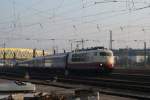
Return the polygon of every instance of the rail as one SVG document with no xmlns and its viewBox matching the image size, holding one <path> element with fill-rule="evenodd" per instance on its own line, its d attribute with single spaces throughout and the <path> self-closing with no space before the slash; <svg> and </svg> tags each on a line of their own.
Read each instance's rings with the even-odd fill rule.
<svg viewBox="0 0 150 100">
<path fill-rule="evenodd" d="M 14 70 L 10 71 L 6 70 L 0 71 L 1 78 L 16 80 L 24 81 L 28 81 L 33 83 L 36 84 L 50 85 L 52 86 L 70 89 L 75 89 L 84 87 L 84 86 L 89 88 L 90 90 L 91 88 L 93 89 L 100 92 L 100 93 L 116 95 L 120 96 L 131 97 L 141 99 L 150 99 L 150 97 L 148 93 L 150 92 L 150 75 L 146 74 L 147 75 L 144 75 L 136 73 L 133 74 L 129 73 L 121 73 L 115 72 L 109 75 L 88 76 L 75 76 L 71 75 L 67 76 L 53 74 L 47 73 L 40 72 L 42 73 L 33 72 L 30 70 L 25 70 L 20 72 L 20 68 L 19 70 L 19 72 L 18 72 Z M 25 77 L 26 75 L 27 73 L 29 77 L 27 78 Z M 120 92 L 117 92 L 118 91 Z"/>
</svg>

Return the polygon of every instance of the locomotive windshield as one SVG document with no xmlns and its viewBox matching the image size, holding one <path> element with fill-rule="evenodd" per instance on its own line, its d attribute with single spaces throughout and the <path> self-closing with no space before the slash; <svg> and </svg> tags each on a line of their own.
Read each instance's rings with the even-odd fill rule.
<svg viewBox="0 0 150 100">
<path fill-rule="evenodd" d="M 99 52 L 100 56 L 112 56 L 112 53 L 108 52 L 100 52 L 100 54 Z"/>
</svg>

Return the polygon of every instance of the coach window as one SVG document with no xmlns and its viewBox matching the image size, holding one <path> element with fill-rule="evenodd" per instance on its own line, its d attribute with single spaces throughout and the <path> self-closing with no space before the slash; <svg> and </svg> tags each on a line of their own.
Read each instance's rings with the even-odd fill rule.
<svg viewBox="0 0 150 100">
<path fill-rule="evenodd" d="M 94 56 L 97 56 L 97 52 L 94 52 Z"/>
<path fill-rule="evenodd" d="M 85 61 L 86 55 L 87 54 L 73 54 L 72 57 L 72 62 L 80 62 Z"/>
<path fill-rule="evenodd" d="M 72 57 L 72 61 L 74 62 L 78 62 L 79 59 L 78 54 L 73 54 Z"/>
</svg>

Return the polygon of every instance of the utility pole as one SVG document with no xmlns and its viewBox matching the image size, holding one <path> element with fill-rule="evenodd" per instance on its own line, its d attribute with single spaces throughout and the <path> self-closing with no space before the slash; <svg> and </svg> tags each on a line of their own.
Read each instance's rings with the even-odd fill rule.
<svg viewBox="0 0 150 100">
<path fill-rule="evenodd" d="M 70 50 L 72 53 L 73 46 L 72 41 L 73 43 L 73 40 L 69 40 L 70 46 Z"/>
<path fill-rule="evenodd" d="M 71 44 L 71 51 L 72 53 L 72 49 L 73 45 L 72 47 L 72 41 Z"/>
<path fill-rule="evenodd" d="M 3 61 L 3 66 L 5 66 L 6 56 L 5 47 L 6 45 L 4 40 L 4 48 Z"/>
<path fill-rule="evenodd" d="M 45 56 L 45 50 L 42 50 L 42 56 Z"/>
<path fill-rule="evenodd" d="M 36 56 L 36 48 L 34 48 L 33 51 L 33 58 L 37 57 Z"/>
<path fill-rule="evenodd" d="M 146 57 L 147 53 L 146 48 L 147 50 L 146 43 L 145 41 L 144 43 L 144 66 L 146 67 L 147 60 Z"/>
<path fill-rule="evenodd" d="M 127 52 L 126 57 L 126 67 L 129 67 L 129 47 L 127 45 L 126 52 L 127 50 L 126 54 Z"/>
<path fill-rule="evenodd" d="M 84 40 L 82 39 L 81 41 L 82 45 L 82 50 L 84 47 Z"/>
<path fill-rule="evenodd" d="M 16 4 L 15 0 L 12 0 L 13 10 L 13 15 L 14 19 L 13 24 L 13 28 L 16 29 L 17 23 L 16 10 Z"/>
<path fill-rule="evenodd" d="M 55 47 L 55 39 L 51 39 L 53 44 L 53 48 L 52 46 L 53 50 L 53 54 L 57 53 L 56 52 Z"/>
<path fill-rule="evenodd" d="M 110 40 L 109 49 L 113 50 L 112 49 L 112 30 L 108 31 L 110 32 Z"/>
</svg>

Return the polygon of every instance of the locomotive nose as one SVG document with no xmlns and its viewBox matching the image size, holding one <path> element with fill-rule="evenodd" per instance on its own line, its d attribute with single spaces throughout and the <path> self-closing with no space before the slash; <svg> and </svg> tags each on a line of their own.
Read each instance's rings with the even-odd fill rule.
<svg viewBox="0 0 150 100">
<path fill-rule="evenodd" d="M 108 61 L 109 64 L 114 64 L 114 59 L 112 58 L 111 57 Z"/>
<path fill-rule="evenodd" d="M 111 57 L 107 60 L 108 67 L 111 68 L 114 66 L 114 59 L 115 58 Z"/>
</svg>

